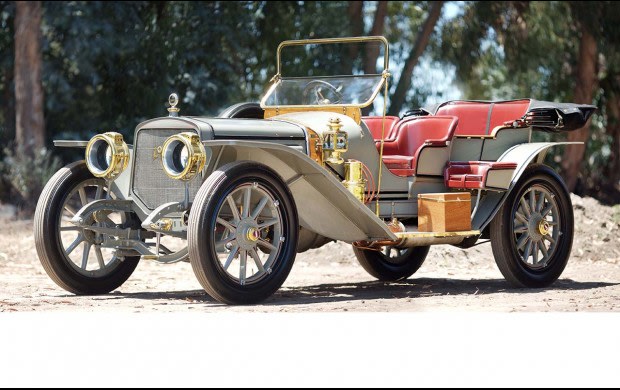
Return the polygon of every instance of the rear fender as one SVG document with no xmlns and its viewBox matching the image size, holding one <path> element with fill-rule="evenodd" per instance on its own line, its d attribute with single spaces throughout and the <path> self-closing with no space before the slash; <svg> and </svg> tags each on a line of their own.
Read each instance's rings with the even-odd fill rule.
<svg viewBox="0 0 620 390">
<path fill-rule="evenodd" d="M 513 174 L 509 188 L 504 192 L 488 192 L 486 196 L 482 198 L 477 212 L 472 223 L 473 229 L 482 231 L 492 220 L 516 185 L 526 168 L 531 164 L 542 164 L 549 149 L 552 147 L 560 145 L 581 144 L 580 142 L 564 142 L 550 143 L 533 143 L 521 144 L 514 146 L 505 152 L 498 160 L 500 162 L 512 162 L 518 164 Z"/>
<path fill-rule="evenodd" d="M 220 140 L 216 141 L 203 141 L 204 146 L 211 149 L 211 158 L 207 165 L 204 177 L 208 177 L 216 168 L 233 161 L 254 161 L 268 166 L 281 176 L 290 189 L 296 204 L 301 226 L 331 239 L 349 242 L 365 240 L 369 241 L 390 239 L 395 240 L 396 236 L 387 228 L 386 224 L 357 199 L 331 174 L 303 153 L 294 148 L 272 143 L 252 141 Z"/>
</svg>

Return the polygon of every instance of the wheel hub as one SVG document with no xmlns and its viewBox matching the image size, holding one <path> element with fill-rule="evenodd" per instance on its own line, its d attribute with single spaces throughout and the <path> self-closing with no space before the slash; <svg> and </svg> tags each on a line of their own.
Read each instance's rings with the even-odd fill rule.
<svg viewBox="0 0 620 390">
<path fill-rule="evenodd" d="M 252 242 L 257 242 L 260 236 L 259 230 L 253 227 L 250 227 L 247 231 L 246 235 L 248 240 Z"/>
<path fill-rule="evenodd" d="M 237 228 L 236 239 L 242 249 L 250 250 L 256 247 L 257 243 L 260 238 L 260 230 L 257 226 L 255 220 L 245 219 L 240 222 Z"/>
<path fill-rule="evenodd" d="M 538 230 L 541 235 L 544 236 L 548 235 L 550 232 L 550 224 L 544 219 L 540 221 L 538 225 Z"/>
<path fill-rule="evenodd" d="M 528 227 L 529 231 L 529 235 L 531 236 L 534 241 L 538 241 L 542 240 L 545 235 L 548 234 L 548 230 L 545 230 L 545 226 L 549 227 L 548 222 L 539 214 L 532 214 Z"/>
</svg>

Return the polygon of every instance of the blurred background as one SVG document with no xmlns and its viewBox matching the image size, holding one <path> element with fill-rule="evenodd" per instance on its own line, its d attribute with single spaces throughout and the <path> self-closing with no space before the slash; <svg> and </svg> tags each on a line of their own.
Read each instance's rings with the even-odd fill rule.
<svg viewBox="0 0 620 390">
<path fill-rule="evenodd" d="M 63 164 L 82 157 L 80 152 L 51 148 L 52 139 L 87 139 L 99 132 L 119 131 L 132 143 L 134 126 L 145 119 L 167 115 L 165 103 L 170 92 L 177 91 L 181 97 L 180 106 L 184 115 L 215 115 L 233 103 L 259 100 L 275 71 L 277 45 L 287 39 L 372 35 L 385 35 L 391 43 L 389 114 L 397 115 L 411 109 L 453 99 L 509 99 L 527 97 L 544 100 L 594 104 L 599 108 L 587 127 L 567 134 L 553 135 L 553 140 L 583 140 L 586 146 L 555 149 L 549 160 L 576 194 L 591 196 L 606 204 L 620 204 L 620 4 L 614 2 L 442 1 L 386 1 L 170 2 L 137 1 L 131 2 L 39 2 L 0 1 L 0 203 L 13 207 L 23 218 L 31 214 L 44 183 Z M 333 64 L 334 71 L 374 73 L 382 62 L 381 53 L 373 49 L 360 53 L 353 50 L 341 54 L 346 59 Z M 537 140 L 551 139 L 550 134 L 536 133 Z M 377 113 L 383 108 L 380 100 L 374 109 Z M 312 70 L 312 63 L 298 65 Z"/>
</svg>

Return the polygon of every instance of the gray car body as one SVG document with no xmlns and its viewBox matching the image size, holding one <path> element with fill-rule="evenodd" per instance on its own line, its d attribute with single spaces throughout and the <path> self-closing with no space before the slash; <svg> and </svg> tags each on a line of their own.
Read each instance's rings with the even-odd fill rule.
<svg viewBox="0 0 620 390">
<path fill-rule="evenodd" d="M 420 157 L 418 170 L 426 174 L 407 177 L 394 176 L 385 166 L 381 166 L 382 176 L 378 216 L 374 214 L 375 203 L 364 205 L 348 191 L 337 176 L 308 157 L 308 135 L 310 130 L 320 134 L 327 130 L 327 121 L 336 116 L 343 124 L 343 131 L 348 132 L 349 146 L 343 158 L 360 160 L 368 166 L 374 177 L 378 177 L 381 161 L 372 136 L 366 126 L 346 116 L 329 112 L 299 112 L 263 119 L 232 119 L 197 117 L 166 117 L 149 120 L 138 125 L 134 134 L 137 141 L 142 131 L 157 129 L 173 129 L 178 132 L 191 131 L 198 133 L 207 152 L 207 162 L 204 169 L 191 185 L 196 189 L 212 173 L 228 163 L 243 160 L 265 164 L 279 174 L 290 189 L 296 204 L 301 227 L 320 236 L 345 242 L 387 240 L 396 239 L 384 221 L 394 216 L 404 219 L 417 218 L 417 194 L 448 192 L 441 175 L 447 161 L 478 160 L 482 154 L 485 160 L 507 161 L 517 163 L 518 167 L 503 178 L 501 188 L 484 192 L 472 223 L 472 228 L 481 231 L 488 225 L 527 166 L 532 163 L 541 162 L 548 149 L 562 143 L 530 143 L 531 128 L 507 129 L 491 139 L 478 139 L 470 137 L 455 137 L 445 150 L 436 151 L 424 158 Z M 118 200 L 131 200 L 134 205 L 133 209 L 142 221 L 154 221 L 166 215 L 179 216 L 173 211 L 175 202 L 182 202 L 182 195 L 168 199 L 165 194 L 181 194 L 182 182 L 169 179 L 163 186 L 173 188 L 159 193 L 162 209 L 146 204 L 136 190 L 134 183 L 141 173 L 161 169 L 161 159 L 153 158 L 148 169 L 137 164 L 134 148 L 130 148 L 131 159 L 130 166 L 111 185 Z M 57 146 L 85 146 L 84 142 L 57 141 Z M 177 236 L 184 237 L 184 226 L 176 223 Z M 334 166 L 337 174 L 344 175 L 343 166 Z M 151 229 L 149 224 L 142 224 L 147 230 Z M 172 208 L 162 206 L 172 204 Z"/>
</svg>

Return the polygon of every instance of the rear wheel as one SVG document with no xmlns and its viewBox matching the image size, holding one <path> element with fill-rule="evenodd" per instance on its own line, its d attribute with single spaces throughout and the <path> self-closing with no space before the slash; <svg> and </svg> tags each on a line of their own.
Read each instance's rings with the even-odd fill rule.
<svg viewBox="0 0 620 390">
<path fill-rule="evenodd" d="M 39 199 L 34 218 L 34 235 L 37 253 L 45 270 L 54 282 L 67 291 L 77 294 L 103 294 L 114 290 L 122 285 L 134 271 L 139 261 L 139 257 L 117 257 L 115 250 L 102 247 L 102 237 L 90 230 L 77 227 L 69 222 L 79 209 L 95 200 L 107 197 L 108 189 L 104 180 L 93 177 L 87 168 L 85 163 L 81 161 L 62 168 L 52 177 L 45 187 Z M 120 214 L 112 217 L 122 224 L 133 216 Z"/>
<path fill-rule="evenodd" d="M 369 274 L 378 279 L 384 281 L 396 281 L 408 278 L 416 272 L 421 266 L 427 257 L 430 247 L 425 246 L 410 248 L 398 248 L 387 246 L 382 251 L 378 251 L 353 247 L 354 252 L 360 264 Z"/>
<path fill-rule="evenodd" d="M 527 169 L 508 198 L 491 223 L 490 236 L 495 260 L 506 280 L 516 287 L 546 287 L 558 279 L 565 268 L 571 253 L 574 226 L 572 204 L 566 187 L 559 176 L 547 166 L 535 165 Z"/>
<path fill-rule="evenodd" d="M 199 190 L 190 213 L 188 228 L 188 245 L 191 265 L 197 278 L 207 293 L 217 300 L 229 304 L 247 304 L 262 301 L 279 289 L 291 270 L 296 254 L 299 227 L 294 200 L 287 186 L 277 174 L 262 164 L 247 162 L 237 162 L 226 165 L 214 172 Z"/>
</svg>

